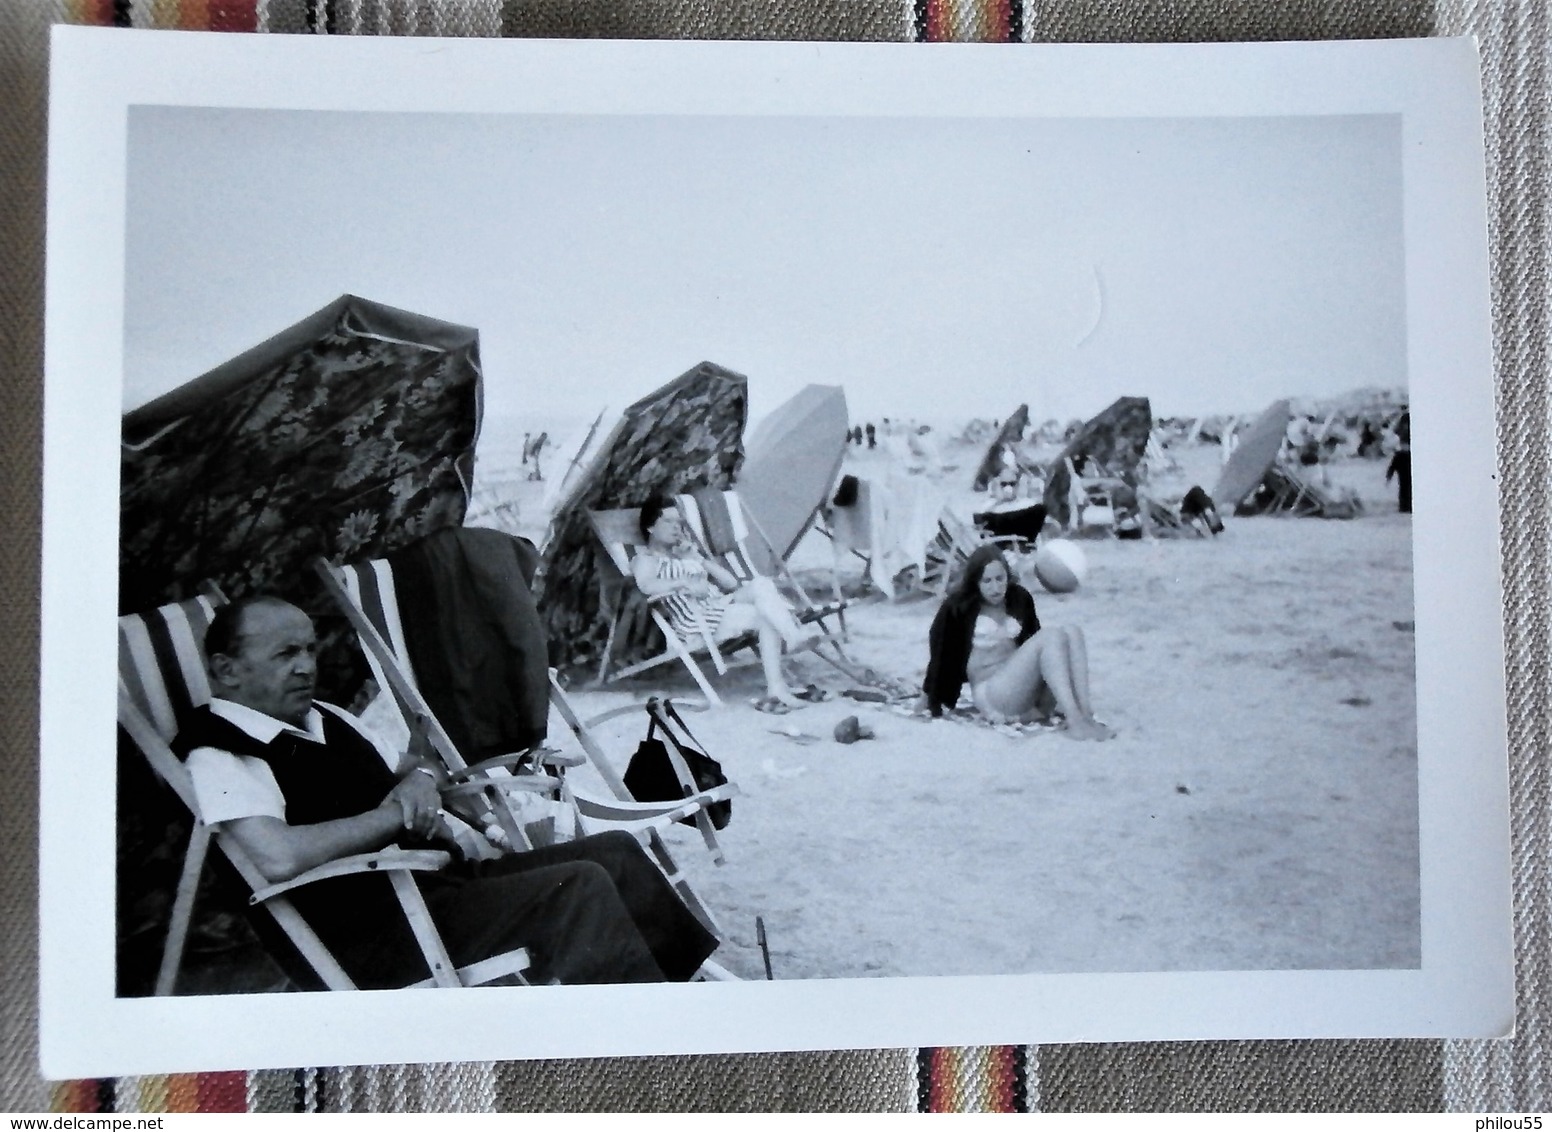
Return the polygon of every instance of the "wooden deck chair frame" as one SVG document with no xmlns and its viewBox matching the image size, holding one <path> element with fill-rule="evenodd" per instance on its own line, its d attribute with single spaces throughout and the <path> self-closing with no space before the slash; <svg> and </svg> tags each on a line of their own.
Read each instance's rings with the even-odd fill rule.
<svg viewBox="0 0 1552 1132">
<path fill-rule="evenodd" d="M 1153 527 L 1161 528 L 1165 533 L 1165 537 L 1173 537 L 1210 538 L 1212 534 L 1201 525 L 1180 515 L 1177 510 L 1145 493 L 1139 493 L 1139 507 L 1144 513 L 1142 517 L 1144 522 Z"/>
<path fill-rule="evenodd" d="M 560 782 L 549 774 L 515 773 L 525 765 L 537 767 L 543 753 L 533 749 L 505 754 L 471 765 L 467 763 L 421 694 L 412 669 L 402 633 L 397 592 L 391 568 L 385 560 L 379 559 L 337 567 L 318 557 L 313 564 L 328 593 L 360 638 L 368 663 L 380 687 L 392 695 L 406 723 L 422 728 L 450 783 L 443 795 L 465 816 L 483 828 L 495 823 L 515 850 L 529 849 L 552 840 L 552 833 L 535 823 L 525 823 L 507 792 L 515 790 L 541 794 L 559 794 Z"/>
<path fill-rule="evenodd" d="M 676 660 L 683 664 L 710 705 L 720 708 L 724 703 L 696 659 L 699 654 L 709 658 L 718 675 L 725 675 L 730 667 L 726 657 L 746 648 L 752 653 L 757 644 L 757 634 L 748 632 L 719 643 L 703 620 L 695 643 L 686 642 L 672 626 L 661 607 L 661 598 L 648 597 L 635 587 L 631 565 L 634 553 L 642 543 L 639 527 L 640 508 L 588 512 L 589 521 L 615 575 L 611 577 L 600 570 L 600 600 L 610 623 L 596 681 L 601 685 L 633 676 Z M 665 640 L 665 651 L 611 672 L 612 655 L 631 593 L 638 594 Z"/>
<path fill-rule="evenodd" d="M 1281 464 L 1269 469 L 1266 478 L 1273 488 L 1274 502 L 1265 513 L 1286 511 L 1297 517 L 1313 517 L 1347 519 L 1355 517 L 1361 511 L 1361 504 L 1356 496 L 1340 497 L 1314 483 L 1302 469 L 1292 464 Z"/>
<path fill-rule="evenodd" d="M 413 878 L 414 871 L 436 871 L 449 865 L 451 855 L 438 851 L 388 849 L 345 857 L 323 864 L 284 882 L 271 884 L 233 837 L 203 823 L 190 774 L 169 747 L 182 713 L 210 700 L 202 646 L 203 634 L 215 609 L 226 601 L 213 586 L 199 597 L 140 614 L 124 615 L 119 622 L 118 723 L 148 762 L 154 774 L 175 792 L 193 819 L 153 992 L 160 996 L 174 994 L 193 916 L 197 890 L 212 841 L 249 888 L 249 906 L 264 908 L 323 984 L 330 990 L 355 990 L 353 981 L 285 894 L 319 880 L 357 873 L 386 873 L 427 963 L 429 977 L 410 986 L 475 986 L 506 977 L 518 977 L 531 966 L 527 952 L 518 949 L 455 969 Z"/>
<path fill-rule="evenodd" d="M 574 811 L 581 832 L 622 829 L 636 836 L 697 918 L 715 935 L 722 936 L 710 912 L 693 889 L 664 844 L 660 831 L 686 817 L 695 821 L 718 865 L 726 862 L 706 810 L 737 793 L 736 785 L 709 791 L 695 790 L 681 801 L 643 803 L 634 800 L 570 704 L 551 669 L 546 693 L 582 746 L 584 757 L 569 757 L 544 746 L 500 756 L 471 765 L 466 763 L 416 685 L 399 625 L 397 592 L 389 563 L 379 559 L 336 568 L 320 558 L 314 564 L 330 595 L 358 633 L 382 687 L 390 689 L 406 718 L 420 717 L 428 738 L 454 784 L 443 796 L 479 797 L 517 851 L 533 847 L 533 832 L 512 808 L 506 791 L 517 789 L 556 794 Z M 599 800 L 573 787 L 562 771 L 585 760 L 591 763 L 614 797 Z M 553 768 L 559 775 L 511 773 L 524 764 Z M 638 710 L 637 704 L 622 710 Z"/>
<path fill-rule="evenodd" d="M 652 821 L 643 844 L 698 919 L 721 939 L 722 933 L 711 913 L 677 865 L 661 835 L 661 830 L 685 817 L 692 818 L 717 866 L 727 862 L 709 814 L 709 805 L 734 798 L 739 793 L 736 784 L 729 783 L 710 791 L 701 790 L 671 744 L 665 744 L 677 778 L 687 793 L 684 802 L 668 812 L 664 820 Z M 552 668 L 549 677 L 551 703 L 586 754 L 587 759 L 614 798 L 619 814 L 627 815 L 643 803 L 636 802 L 592 729 L 611 719 L 643 712 L 650 703 L 634 702 L 618 706 L 585 720 L 581 718 Z M 609 820 L 613 812 L 608 803 L 595 804 L 593 811 L 579 814 L 584 826 L 595 820 Z"/>
<path fill-rule="evenodd" d="M 1005 550 L 1017 550 L 1020 543 L 1024 541 L 1016 536 L 994 536 L 986 534 L 945 506 L 939 517 L 939 531 L 931 547 L 937 554 L 929 552 L 928 568 L 921 577 L 922 588 L 938 597 L 943 597 L 972 553 L 984 545 L 995 545 Z"/>
<path fill-rule="evenodd" d="M 707 557 L 720 563 L 742 583 L 760 576 L 747 546 L 752 534 L 769 549 L 776 564 L 776 575 L 770 579 L 795 597 L 801 608 L 795 613 L 800 624 L 816 624 L 837 650 L 843 660 L 847 659 L 839 644 L 846 639 L 845 610 L 848 604 L 841 594 L 838 568 L 832 568 L 832 601 L 817 606 L 791 573 L 790 569 L 756 519 L 744 506 L 736 490 L 729 489 L 722 492 L 724 504 L 732 523 L 735 545 L 721 554 L 713 553 L 700 506 L 693 493 L 683 493 L 674 498 L 689 531 Z M 826 622 L 832 616 L 838 621 L 840 633 L 833 632 Z"/>
<path fill-rule="evenodd" d="M 1114 474 L 1092 457 L 1087 460 L 1093 469 L 1090 475 L 1081 475 L 1076 470 L 1074 460 L 1070 458 L 1065 460 L 1076 512 L 1070 516 L 1071 530 L 1080 531 L 1087 527 L 1102 528 L 1114 536 L 1117 522 L 1115 489 L 1126 485 L 1124 480 Z M 1084 515 L 1091 510 L 1108 512 L 1108 519 L 1086 523 Z"/>
<path fill-rule="evenodd" d="M 683 664 L 709 704 L 720 708 L 725 704 L 696 658 L 702 656 L 710 660 L 717 675 L 725 675 L 732 666 L 727 658 L 745 649 L 751 653 L 746 662 L 757 660 L 758 633 L 749 631 L 720 642 L 702 618 L 693 642 L 682 638 L 662 611 L 662 598 L 642 594 L 635 584 L 631 565 L 635 552 L 642 544 L 639 528 L 640 507 L 587 512 L 595 536 L 605 550 L 613 576 L 600 569 L 600 603 L 610 621 L 597 678 L 600 685 L 634 676 L 675 660 Z M 640 597 L 665 640 L 665 651 L 619 669 L 612 669 L 613 651 L 632 591 Z M 835 639 L 826 631 L 817 643 L 831 643 L 840 654 L 844 672 L 846 658 Z M 817 655 L 831 663 L 837 663 L 815 649 Z"/>
</svg>

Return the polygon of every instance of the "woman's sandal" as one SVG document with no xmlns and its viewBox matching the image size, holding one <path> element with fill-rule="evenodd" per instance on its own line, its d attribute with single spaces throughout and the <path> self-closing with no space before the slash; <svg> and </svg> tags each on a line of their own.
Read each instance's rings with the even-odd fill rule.
<svg viewBox="0 0 1552 1132">
<path fill-rule="evenodd" d="M 798 699 L 813 703 L 825 702 L 833 698 L 833 694 L 820 688 L 814 684 L 808 684 L 804 689 L 793 693 Z"/>
<path fill-rule="evenodd" d="M 773 696 L 767 696 L 753 699 L 750 704 L 758 711 L 769 714 L 778 715 L 788 714 L 792 710 L 790 706 Z"/>
</svg>

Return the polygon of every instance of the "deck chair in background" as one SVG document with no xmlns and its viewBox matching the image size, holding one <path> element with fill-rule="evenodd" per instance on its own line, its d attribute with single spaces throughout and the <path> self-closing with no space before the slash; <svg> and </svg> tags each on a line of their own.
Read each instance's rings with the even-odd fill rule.
<svg viewBox="0 0 1552 1132">
<path fill-rule="evenodd" d="M 1362 510 L 1361 499 L 1349 490 L 1319 485 L 1308 474 L 1294 464 L 1272 464 L 1256 490 L 1237 510 L 1237 514 L 1288 514 L 1298 517 L 1314 517 L 1334 519 L 1354 519 Z"/>
<path fill-rule="evenodd" d="M 1156 537 L 1175 538 L 1214 538 L 1224 530 L 1214 502 L 1199 486 L 1193 486 L 1181 500 L 1172 503 L 1161 500 L 1142 490 L 1136 492 L 1142 529 L 1149 529 Z"/>
<path fill-rule="evenodd" d="M 926 557 L 927 566 L 921 577 L 921 588 L 940 598 L 946 595 L 971 555 L 983 545 L 995 545 L 1017 557 L 1024 552 L 1027 540 L 1017 535 L 994 535 L 980 529 L 966 521 L 946 506 L 940 515 L 938 532 L 928 547 Z"/>
<path fill-rule="evenodd" d="M 521 975 L 530 965 L 526 951 L 511 951 L 462 968 L 454 968 L 412 875 L 416 871 L 436 871 L 450 864 L 451 855 L 438 851 L 388 849 L 345 857 L 317 867 L 287 881 L 272 885 L 235 840 L 201 821 L 191 776 L 169 746 L 187 712 L 211 700 L 202 644 L 211 615 L 225 600 L 214 590 L 205 596 L 119 619 L 118 723 L 160 779 L 172 789 L 192 816 L 193 825 L 171 911 L 154 994 L 174 994 L 194 911 L 195 897 L 212 841 L 251 892 L 249 906 L 264 909 L 323 986 L 333 990 L 355 989 L 353 981 L 285 894 L 317 881 L 356 873 L 377 872 L 387 875 L 426 961 L 429 976 L 412 986 L 472 986 Z"/>
<path fill-rule="evenodd" d="M 758 634 L 754 629 L 719 642 L 710 626 L 703 623 L 699 632 L 683 638 L 674 628 L 662 608 L 663 597 L 654 598 L 641 593 L 634 580 L 632 562 L 642 543 L 639 528 L 640 508 L 588 512 L 593 530 L 607 557 L 607 567 L 599 565 L 600 606 L 610 622 L 596 681 L 600 685 L 627 678 L 677 660 L 682 663 L 709 704 L 717 708 L 724 704 L 697 658 L 710 661 L 717 675 L 725 675 L 732 666 L 757 661 Z M 634 614 L 644 609 L 665 640 L 664 651 L 619 669 L 612 668 L 616 642 Z M 737 654 L 747 651 L 746 658 Z"/>
<path fill-rule="evenodd" d="M 630 677 L 677 660 L 683 664 L 710 705 L 721 707 L 723 702 L 696 659 L 697 655 L 710 660 L 719 675 L 725 675 L 730 667 L 726 658 L 746 649 L 753 655 L 759 638 L 751 631 L 718 643 L 708 625 L 693 640 L 687 641 L 675 631 L 661 608 L 661 600 L 649 597 L 636 588 L 632 568 L 633 559 L 642 544 L 639 528 L 640 508 L 588 512 L 589 521 L 607 557 L 607 570 L 601 562 L 599 572 L 600 606 L 610 621 L 597 678 L 600 685 Z M 664 651 L 621 668 L 612 669 L 615 645 L 632 612 L 645 608 L 666 642 Z"/>
<path fill-rule="evenodd" d="M 452 784 L 443 797 L 476 804 L 467 818 L 488 831 L 496 824 L 512 849 L 521 850 L 569 836 L 623 829 L 637 838 L 701 922 L 721 938 L 712 915 L 691 887 L 660 836 L 663 829 L 684 820 L 699 828 L 717 864 L 726 860 L 706 811 L 736 794 L 736 785 L 709 791 L 695 789 L 672 802 L 639 802 L 633 799 L 596 740 L 575 713 L 551 670 L 547 687 L 538 691 L 559 711 L 585 753 L 571 756 L 543 745 L 467 765 L 417 685 L 402 632 L 397 588 L 390 563 L 380 559 L 336 567 L 319 558 L 314 564 L 327 591 L 358 633 L 380 687 L 390 691 L 405 719 L 419 719 Z M 572 812 L 574 831 L 525 820 L 513 792 L 558 797 Z M 573 786 L 564 771 L 590 761 L 613 797 L 600 800 Z M 641 707 L 632 705 L 607 714 L 603 719 Z"/>
<path fill-rule="evenodd" d="M 841 595 L 838 569 L 832 568 L 832 599 L 822 605 L 816 605 L 791 573 L 785 562 L 744 507 L 736 490 L 708 491 L 678 494 L 676 503 L 690 533 L 706 556 L 722 565 L 742 583 L 761 576 L 748 549 L 749 540 L 752 535 L 772 550 L 770 556 L 776 564 L 776 575 L 770 579 L 797 601 L 795 615 L 800 624 L 816 624 L 842 659 L 847 659 L 839 644 L 846 638 L 845 611 L 847 603 Z M 833 616 L 839 629 L 832 629 L 828 622 Z"/>
<path fill-rule="evenodd" d="M 1097 461 L 1091 458 L 1087 461 L 1087 474 L 1079 474 L 1071 458 L 1065 461 L 1069 479 L 1069 524 L 1072 531 L 1099 530 L 1114 534 L 1117 520 L 1117 490 L 1128 486 L 1122 478 L 1113 474 Z"/>
<path fill-rule="evenodd" d="M 1022 507 L 978 512 L 972 516 L 975 527 L 983 539 L 1002 542 L 1021 551 L 1035 548 L 1044 532 L 1047 512 L 1042 503 L 1030 503 Z"/>
</svg>

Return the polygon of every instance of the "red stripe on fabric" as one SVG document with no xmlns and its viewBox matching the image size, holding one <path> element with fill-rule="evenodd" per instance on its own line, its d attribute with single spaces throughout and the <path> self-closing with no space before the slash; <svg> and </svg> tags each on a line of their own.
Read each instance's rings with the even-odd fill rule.
<svg viewBox="0 0 1552 1132">
<path fill-rule="evenodd" d="M 932 42 L 946 42 L 952 38 L 951 29 L 947 27 L 948 15 L 946 8 L 949 0 L 929 0 L 927 27 L 927 41 Z"/>
<path fill-rule="evenodd" d="M 953 1049 L 940 1048 L 933 1050 L 931 1072 L 931 1090 L 928 1111 L 936 1113 L 952 1112 L 956 1111 L 954 1104 L 957 1092 L 955 1076 L 957 1065 L 957 1058 Z"/>
<path fill-rule="evenodd" d="M 78 18 L 83 22 L 101 26 L 113 26 L 115 22 L 115 7 L 114 0 L 88 0 L 80 6 Z M 95 1109 L 80 1111 L 97 1111 Z"/>
<path fill-rule="evenodd" d="M 213 31 L 238 32 L 252 32 L 258 30 L 258 0 L 209 0 L 209 29 Z"/>
<path fill-rule="evenodd" d="M 994 18 L 993 39 L 997 42 L 1007 42 L 1011 40 L 1011 0 L 994 0 Z"/>
<path fill-rule="evenodd" d="M 67 1080 L 56 1085 L 51 1098 L 51 1111 L 69 1113 L 84 1113 L 101 1111 L 99 1097 L 99 1081 L 95 1079 Z"/>
<path fill-rule="evenodd" d="M 243 1071 L 202 1072 L 197 1076 L 198 1094 L 198 1112 L 210 1112 L 235 1113 L 248 1111 L 247 1073 Z"/>
<path fill-rule="evenodd" d="M 987 1108 L 993 1112 L 1007 1113 L 1017 1111 L 1014 1084 L 1013 1059 L 1013 1047 L 999 1046 L 989 1050 Z"/>
</svg>

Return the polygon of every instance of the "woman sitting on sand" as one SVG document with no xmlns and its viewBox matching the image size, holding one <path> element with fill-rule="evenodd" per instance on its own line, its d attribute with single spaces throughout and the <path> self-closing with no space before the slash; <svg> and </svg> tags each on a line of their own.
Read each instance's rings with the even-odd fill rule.
<svg viewBox="0 0 1552 1132">
<path fill-rule="evenodd" d="M 680 514 L 672 501 L 658 496 L 641 507 L 640 526 L 643 543 L 632 563 L 633 577 L 639 589 L 648 597 L 661 599 L 659 605 L 675 632 L 693 649 L 707 632 L 719 644 L 754 629 L 758 634 L 758 647 L 770 700 L 792 709 L 805 703 L 788 686 L 780 665 L 783 643 L 792 650 L 810 644 L 818 634 L 806 633 L 769 577 L 756 577 L 743 584 L 728 570 L 702 556 L 687 536 Z"/>
<path fill-rule="evenodd" d="M 982 714 L 995 723 L 1031 722 L 1048 716 L 1053 705 L 1065 717 L 1065 732 L 1069 738 L 1102 740 L 1113 737 L 1114 731 L 1095 719 L 1090 701 L 1086 644 L 1081 628 L 1072 627 L 1041 628 L 1031 594 L 1013 580 L 1006 560 L 997 547 L 988 545 L 971 553 L 961 577 L 936 614 L 929 633 L 930 658 L 923 688 L 932 716 L 940 716 L 943 708 L 955 706 L 965 682 L 971 683 L 973 701 Z"/>
</svg>

